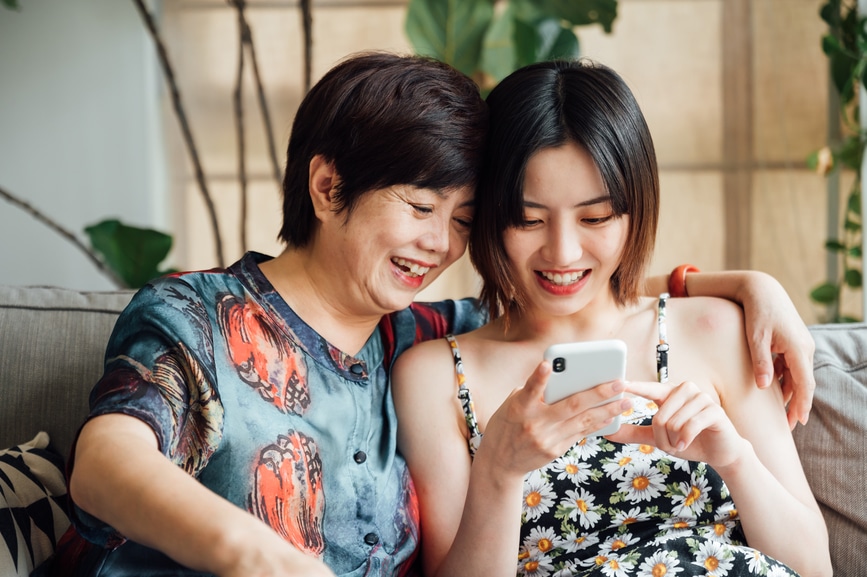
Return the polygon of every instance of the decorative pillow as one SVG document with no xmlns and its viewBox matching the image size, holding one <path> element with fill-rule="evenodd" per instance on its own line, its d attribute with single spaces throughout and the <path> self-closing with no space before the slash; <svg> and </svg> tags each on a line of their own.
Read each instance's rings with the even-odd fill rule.
<svg viewBox="0 0 867 577">
<path fill-rule="evenodd" d="M 40 432 L 30 442 L 0 451 L 0 551 L 0 576 L 26 576 L 53 552 L 57 542 L 70 524 L 66 511 L 66 488 L 61 456 L 47 449 L 49 440 L 47 432 Z"/>
</svg>

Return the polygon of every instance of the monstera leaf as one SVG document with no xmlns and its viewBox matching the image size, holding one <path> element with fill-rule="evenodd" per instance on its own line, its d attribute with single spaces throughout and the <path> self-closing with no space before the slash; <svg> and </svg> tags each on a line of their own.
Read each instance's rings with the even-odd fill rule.
<svg viewBox="0 0 867 577">
<path fill-rule="evenodd" d="M 541 15 L 555 16 L 564 20 L 572 26 L 581 26 L 595 24 L 600 24 L 606 33 L 611 33 L 613 24 L 617 14 L 617 0 L 513 0 L 522 12 L 535 10 Z"/>
<path fill-rule="evenodd" d="M 159 265 L 166 257 L 172 245 L 172 237 L 156 230 L 133 227 L 114 219 L 109 219 L 85 228 L 94 251 L 98 253 L 107 266 L 111 268 L 119 279 L 129 288 L 140 288 L 154 278 L 174 271 L 170 269 L 160 270 Z"/>
<path fill-rule="evenodd" d="M 484 91 L 490 90 L 496 83 L 514 70 L 530 63 L 558 58 L 576 58 L 579 54 L 579 41 L 572 28 L 596 23 L 609 33 L 617 13 L 617 0 L 501 0 L 496 11 L 493 0 L 410 0 L 405 29 L 417 53 L 434 57 L 450 64 L 476 80 Z"/>
<path fill-rule="evenodd" d="M 571 28 L 565 25 L 561 19 L 551 16 L 540 16 L 523 12 L 511 3 L 495 20 L 486 36 L 480 65 L 480 69 L 497 83 L 513 71 L 521 67 L 532 63 L 559 58 L 576 58 L 579 54 L 579 40 Z"/>
<path fill-rule="evenodd" d="M 494 13 L 493 0 L 411 0 L 408 7 L 405 28 L 417 54 L 429 56 L 450 64 L 465 74 L 472 76 L 477 72 L 484 36 L 492 21 Z"/>
</svg>

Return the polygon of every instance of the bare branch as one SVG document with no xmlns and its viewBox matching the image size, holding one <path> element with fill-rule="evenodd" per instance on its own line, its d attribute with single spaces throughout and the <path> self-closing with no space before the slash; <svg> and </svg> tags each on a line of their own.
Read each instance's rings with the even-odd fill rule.
<svg viewBox="0 0 867 577">
<path fill-rule="evenodd" d="M 127 284 L 117 276 L 98 256 L 92 249 L 83 243 L 70 231 L 25 201 L 0 187 L 0 196 L 12 204 L 23 210 L 56 232 L 70 242 L 77 248 L 83 252 L 87 258 L 93 262 L 97 269 L 119 288 L 127 288 Z"/>
<path fill-rule="evenodd" d="M 215 242 L 216 256 L 219 266 L 225 266 L 222 240 L 214 204 L 205 181 L 204 173 L 188 122 L 172 67 L 169 61 L 165 46 L 150 13 L 145 6 L 143 0 L 133 0 L 156 46 L 160 63 L 170 91 L 174 110 L 178 119 L 186 146 L 191 158 L 197 182 L 209 215 Z"/>
<path fill-rule="evenodd" d="M 258 62 L 252 38 L 251 32 L 248 36 L 248 45 L 250 52 L 252 68 L 256 85 L 259 105 L 266 134 L 266 137 L 272 169 L 273 177 L 278 184 L 282 181 L 281 172 L 275 142 L 276 142 L 274 134 L 268 106 L 259 70 Z"/>
<path fill-rule="evenodd" d="M 312 55 L 313 47 L 312 24 L 312 13 L 311 0 L 299 0 L 299 5 L 302 15 L 302 26 L 304 38 L 304 93 L 306 94 L 310 89 L 312 82 Z"/>
<path fill-rule="evenodd" d="M 244 14 L 245 0 L 228 0 L 228 3 L 236 8 L 238 19 L 238 60 L 236 80 L 233 97 L 235 124 L 238 147 L 238 173 L 240 192 L 240 200 L 239 231 L 242 250 L 245 251 L 248 244 L 247 231 L 248 197 L 245 140 L 245 124 L 244 119 L 243 94 L 244 50 L 249 38 L 249 31 Z"/>
</svg>

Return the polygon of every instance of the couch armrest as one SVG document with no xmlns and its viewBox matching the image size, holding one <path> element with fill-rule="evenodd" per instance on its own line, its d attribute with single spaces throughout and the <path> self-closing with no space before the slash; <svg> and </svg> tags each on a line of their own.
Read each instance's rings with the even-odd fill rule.
<svg viewBox="0 0 867 577">
<path fill-rule="evenodd" d="M 804 468 L 814 493 L 821 506 L 829 529 L 832 558 L 836 577 L 853 577 L 867 575 L 867 498 L 867 375 L 867 323 L 818 325 L 810 327 L 816 346 L 814 369 L 817 386 L 813 408 L 807 426 L 797 427 L 794 434 Z"/>
</svg>

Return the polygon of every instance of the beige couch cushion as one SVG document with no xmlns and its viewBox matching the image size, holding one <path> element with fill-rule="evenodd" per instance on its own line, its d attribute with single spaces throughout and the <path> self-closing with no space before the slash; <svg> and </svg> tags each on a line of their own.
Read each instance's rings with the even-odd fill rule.
<svg viewBox="0 0 867 577">
<path fill-rule="evenodd" d="M 867 473 L 867 348 L 867 324 L 853 324 L 817 325 L 810 328 L 816 342 L 815 371 L 817 387 L 813 409 L 807 427 L 796 427 L 795 436 L 805 470 L 817 499 L 822 507 L 829 531 L 833 536 L 831 547 L 836 577 L 862 577 L 867 575 Z"/>
<path fill-rule="evenodd" d="M 0 405 L 0 449 L 10 447 L 31 439 L 41 430 L 47 431 L 53 447 L 66 457 L 75 432 L 87 415 L 89 391 L 101 375 L 105 347 L 117 316 L 130 300 L 133 293 L 129 291 L 109 292 L 85 292 L 56 288 L 0 286 L 0 390 L 2 394 Z"/>
</svg>

